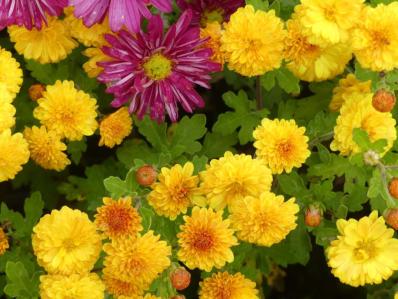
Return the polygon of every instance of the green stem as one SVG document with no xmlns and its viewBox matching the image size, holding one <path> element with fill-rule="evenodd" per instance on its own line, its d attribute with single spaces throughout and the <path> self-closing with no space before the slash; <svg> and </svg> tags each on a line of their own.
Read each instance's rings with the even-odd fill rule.
<svg viewBox="0 0 398 299">
<path fill-rule="evenodd" d="M 312 140 L 309 143 L 309 147 L 310 149 L 317 145 L 318 144 L 324 141 L 326 141 L 332 139 L 334 135 L 334 132 L 332 131 L 327 133 L 316 137 Z"/>
</svg>

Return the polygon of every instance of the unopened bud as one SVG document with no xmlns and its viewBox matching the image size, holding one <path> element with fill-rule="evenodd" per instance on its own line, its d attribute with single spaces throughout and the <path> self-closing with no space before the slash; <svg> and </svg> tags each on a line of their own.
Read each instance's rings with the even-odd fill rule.
<svg viewBox="0 0 398 299">
<path fill-rule="evenodd" d="M 396 98 L 394 94 L 384 89 L 379 89 L 374 95 L 372 100 L 372 104 L 375 109 L 380 112 L 390 112 L 394 107 L 396 102 Z"/>
<path fill-rule="evenodd" d="M 393 178 L 390 182 L 388 187 L 390 195 L 396 199 L 398 199 L 398 178 Z"/>
<path fill-rule="evenodd" d="M 139 185 L 147 187 L 151 185 L 156 181 L 157 173 L 156 169 L 153 166 L 149 165 L 145 165 L 137 169 L 136 174 L 136 181 L 137 181 Z"/>
<path fill-rule="evenodd" d="M 395 230 L 398 230 L 398 209 L 390 209 L 384 213 L 384 217 L 386 221 L 386 223 L 390 226 Z"/>
<path fill-rule="evenodd" d="M 319 226 L 322 220 L 322 211 L 317 207 L 313 206 L 309 206 L 306 211 L 305 214 L 305 224 L 310 227 L 315 227 Z"/>
<path fill-rule="evenodd" d="M 185 268 L 181 267 L 180 267 L 176 269 L 171 273 L 170 277 L 172 285 L 176 290 L 182 290 L 186 289 L 189 285 L 191 280 L 191 275 Z"/>
<path fill-rule="evenodd" d="M 43 93 L 46 89 L 44 85 L 42 84 L 34 84 L 32 85 L 31 85 L 28 91 L 29 96 L 32 101 L 36 101 L 41 98 L 42 98 L 43 94 Z"/>
</svg>

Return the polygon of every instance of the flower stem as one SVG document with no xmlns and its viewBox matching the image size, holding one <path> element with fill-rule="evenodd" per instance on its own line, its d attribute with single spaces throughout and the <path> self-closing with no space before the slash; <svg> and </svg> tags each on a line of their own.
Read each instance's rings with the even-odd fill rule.
<svg viewBox="0 0 398 299">
<path fill-rule="evenodd" d="M 316 137 L 312 140 L 309 143 L 309 148 L 312 148 L 318 144 L 324 141 L 326 141 L 332 139 L 334 135 L 334 131 L 332 131 L 327 133 Z"/>
<path fill-rule="evenodd" d="M 256 78 L 256 96 L 257 110 L 262 110 L 264 107 L 263 97 L 262 94 L 261 77 L 259 76 L 258 76 Z"/>
</svg>

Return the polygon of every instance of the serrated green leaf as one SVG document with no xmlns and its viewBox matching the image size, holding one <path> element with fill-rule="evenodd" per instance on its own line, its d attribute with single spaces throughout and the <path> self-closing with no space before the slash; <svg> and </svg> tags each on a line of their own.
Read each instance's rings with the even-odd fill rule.
<svg viewBox="0 0 398 299">
<path fill-rule="evenodd" d="M 205 170 L 207 162 L 208 162 L 208 158 L 205 156 L 195 156 L 192 158 L 192 162 L 194 166 L 194 173 L 196 174 L 200 172 L 201 171 Z"/>
<path fill-rule="evenodd" d="M 103 181 L 106 189 L 110 194 L 112 198 L 119 198 L 127 194 L 131 190 L 128 190 L 126 183 L 118 177 L 116 177 L 112 176 L 107 178 Z"/>
<path fill-rule="evenodd" d="M 232 146 L 238 142 L 238 138 L 236 133 L 231 134 L 227 135 L 223 135 L 219 133 L 214 133 L 210 132 L 206 134 L 203 144 L 203 147 L 201 153 L 211 159 L 213 158 L 217 158 L 221 156 L 227 151 L 235 152 L 235 150 Z"/>
<path fill-rule="evenodd" d="M 25 200 L 24 208 L 25 216 L 25 220 L 26 226 L 25 228 L 28 234 L 29 234 L 34 226 L 40 218 L 42 216 L 44 205 L 40 192 L 33 192 L 30 197 Z"/>
<path fill-rule="evenodd" d="M 149 116 L 145 116 L 141 121 L 137 121 L 136 124 L 140 133 L 145 137 L 154 148 L 158 150 L 162 150 L 168 147 L 169 143 L 167 139 L 166 130 L 167 132 L 167 127 L 166 123 L 158 123 L 155 121 L 150 119 Z"/>
<path fill-rule="evenodd" d="M 138 139 L 132 139 L 123 143 L 123 145 L 118 148 L 116 152 L 116 155 L 119 161 L 124 164 L 127 169 L 129 169 L 134 166 L 134 160 L 138 159 L 144 161 L 149 164 L 157 164 L 159 159 L 158 154 L 153 148 L 149 147 L 145 141 Z"/>
<path fill-rule="evenodd" d="M 276 71 L 272 71 L 268 72 L 262 76 L 261 75 L 260 83 L 261 81 L 261 85 L 265 90 L 270 91 L 275 85 L 275 75 Z"/>
<path fill-rule="evenodd" d="M 77 165 L 78 165 L 81 159 L 83 153 L 87 150 L 87 146 L 85 138 L 80 141 L 76 141 L 70 142 L 68 144 L 67 151 L 70 155 L 72 161 Z"/>
<path fill-rule="evenodd" d="M 268 10 L 268 6 L 269 6 L 268 0 L 246 0 L 246 4 L 248 5 L 252 5 L 255 9 L 266 11 Z"/>
<path fill-rule="evenodd" d="M 300 86 L 299 84 L 300 80 L 296 77 L 287 68 L 283 67 L 276 71 L 276 78 L 280 87 L 288 93 L 292 93 L 297 94 L 300 92 Z M 271 6 L 271 7 L 273 7 L 275 2 L 275 7 L 278 11 L 277 14 L 279 14 L 280 7 L 279 0 L 275 0 Z"/>
</svg>

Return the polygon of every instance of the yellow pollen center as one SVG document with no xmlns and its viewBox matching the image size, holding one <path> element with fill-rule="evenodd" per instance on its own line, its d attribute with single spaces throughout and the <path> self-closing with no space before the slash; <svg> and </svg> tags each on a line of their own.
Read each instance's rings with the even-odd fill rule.
<svg viewBox="0 0 398 299">
<path fill-rule="evenodd" d="M 67 251 L 71 251 L 76 248 L 76 246 L 73 240 L 71 239 L 67 239 L 63 241 L 63 246 Z"/>
<path fill-rule="evenodd" d="M 374 42 L 374 45 L 377 46 L 381 47 L 385 46 L 389 46 L 390 44 L 389 38 L 388 37 L 386 33 L 387 32 L 373 32 L 372 34 L 372 38 Z"/>
<path fill-rule="evenodd" d="M 329 21 L 335 21 L 335 9 L 333 7 L 330 7 L 326 8 L 324 12 L 325 18 Z"/>
<path fill-rule="evenodd" d="M 371 242 L 363 242 L 356 248 L 355 248 L 353 252 L 354 258 L 357 261 L 355 262 L 361 263 L 365 262 L 374 257 L 375 257 L 376 253 L 376 249 L 373 243 Z"/>
<path fill-rule="evenodd" d="M 293 152 L 293 147 L 292 143 L 287 140 L 284 140 L 277 145 L 277 150 L 280 156 L 284 157 L 282 158 L 286 158 L 290 156 L 291 156 L 292 150 Z"/>
<path fill-rule="evenodd" d="M 143 65 L 144 71 L 147 76 L 151 79 L 157 81 L 162 80 L 166 78 L 171 74 L 172 70 L 172 61 L 166 57 L 159 53 L 157 53 L 149 57 Z"/>
<path fill-rule="evenodd" d="M 220 8 L 218 8 L 214 10 L 205 10 L 203 14 L 200 23 L 202 27 L 206 27 L 207 24 L 210 23 L 216 22 L 221 24 L 223 22 L 224 18 L 224 10 Z"/>
</svg>

